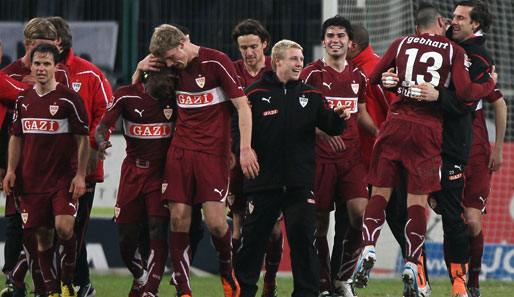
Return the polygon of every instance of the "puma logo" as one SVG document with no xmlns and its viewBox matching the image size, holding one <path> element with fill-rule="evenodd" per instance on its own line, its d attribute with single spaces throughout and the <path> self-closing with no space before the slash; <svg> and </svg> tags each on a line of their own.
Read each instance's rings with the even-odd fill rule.
<svg viewBox="0 0 514 297">
<path fill-rule="evenodd" d="M 366 218 L 366 220 L 370 220 L 373 221 L 378 224 L 380 221 L 380 219 L 370 218 Z"/>
<path fill-rule="evenodd" d="M 24 109 L 25 107 L 26 112 L 27 111 L 29 104 L 26 105 L 22 103 L 23 104 L 21 104 Z"/>
<path fill-rule="evenodd" d="M 142 112 L 143 114 L 144 110 L 139 111 L 138 109 L 134 109 L 134 111 L 138 113 L 140 116 L 141 118 L 142 116 Z"/>
<path fill-rule="evenodd" d="M 414 232 L 410 232 L 411 235 L 414 235 L 418 237 L 422 240 L 424 240 L 425 236 L 424 235 L 420 235 L 420 234 Z"/>
<path fill-rule="evenodd" d="M 331 89 L 331 87 L 332 83 L 329 84 L 325 82 L 321 83 L 328 88 L 330 91 Z"/>
<path fill-rule="evenodd" d="M 267 102 L 270 103 L 271 96 L 268 98 L 266 98 L 262 97 L 262 100 Z"/>
<path fill-rule="evenodd" d="M 485 206 L 486 201 L 483 197 L 482 198 L 480 195 L 479 199 L 479 201 L 480 199 Z"/>
<path fill-rule="evenodd" d="M 77 208 L 75 204 L 71 203 L 68 204 L 75 210 L 76 213 L 77 209 Z"/>
<path fill-rule="evenodd" d="M 462 165 L 454 165 L 454 168 L 456 168 L 462 171 Z"/>
<path fill-rule="evenodd" d="M 224 189 L 219 190 L 215 188 L 214 191 L 215 192 L 219 194 L 221 198 L 223 195 L 223 193 Z"/>
</svg>

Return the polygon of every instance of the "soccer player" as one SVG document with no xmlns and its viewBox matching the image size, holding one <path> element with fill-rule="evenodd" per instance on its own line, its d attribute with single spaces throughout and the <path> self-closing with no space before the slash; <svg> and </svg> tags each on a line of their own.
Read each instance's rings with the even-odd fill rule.
<svg viewBox="0 0 514 297">
<path fill-rule="evenodd" d="M 241 53 L 242 59 L 235 62 L 234 63 L 238 76 L 243 88 L 247 87 L 252 83 L 260 79 L 265 71 L 272 70 L 270 57 L 264 55 L 270 41 L 270 35 L 258 20 L 251 19 L 247 19 L 237 24 L 233 31 L 232 37 Z M 244 224 L 244 213 L 246 209 L 247 200 L 243 193 L 243 174 L 236 157 L 235 167 L 231 170 L 230 191 L 228 198 L 228 204 L 232 214 L 234 228 L 232 236 L 232 242 L 234 254 L 240 246 L 241 240 L 241 229 Z M 281 228 L 281 219 L 278 219 L 273 229 L 269 240 L 266 247 L 266 255 L 264 261 L 265 271 L 262 297 L 271 297 L 276 296 L 276 275 L 282 257 L 283 239 Z M 232 151 L 237 155 L 239 150 L 238 145 L 237 133 L 232 133 Z M 237 131 L 237 124 L 235 116 L 232 122 L 232 127 L 233 131 Z"/>
<path fill-rule="evenodd" d="M 318 127 L 331 135 L 339 135 L 345 127 L 345 122 L 342 118 L 349 118 L 349 105 L 337 106 L 333 111 L 319 91 L 301 81 L 300 76 L 303 65 L 302 47 L 295 42 L 288 40 L 282 40 L 273 47 L 271 57 L 274 72 L 266 71 L 261 79 L 246 89 L 252 108 L 254 126 L 252 132 L 253 143 L 261 164 L 261 172 L 257 178 L 245 180 L 244 190 L 248 198 L 248 203 L 245 224 L 242 231 L 242 244 L 236 255 L 236 274 L 241 285 L 241 296 L 250 297 L 255 296 L 267 239 L 281 212 L 284 216 L 288 241 L 291 247 L 291 257 L 294 285 L 293 297 L 313 297 L 318 295 L 319 285 L 319 263 L 314 244 L 314 230 L 315 203 L 313 194 L 315 163 L 315 128 Z"/>
<path fill-rule="evenodd" d="M 22 92 L 17 100 L 12 130 L 12 134 L 9 144 L 8 169 L 3 184 L 7 195 L 11 194 L 17 175 L 15 171 L 19 165 L 21 169 L 22 195 L 20 208 L 24 229 L 34 229 L 37 239 L 38 257 L 48 296 L 52 297 L 61 296 L 76 296 L 72 282 L 76 256 L 77 240 L 73 230 L 77 206 L 77 200 L 85 191 L 85 180 L 88 151 L 87 139 L 88 131 L 87 115 L 81 97 L 55 80 L 56 64 L 58 53 L 56 46 L 41 43 L 31 53 L 32 74 L 36 79 L 35 87 Z M 55 264 L 54 227 L 57 231 L 61 261 L 61 295 L 59 295 L 59 281 Z"/>
<path fill-rule="evenodd" d="M 104 177 L 103 170 L 103 161 L 98 159 L 97 153 L 98 147 L 94 138 L 94 132 L 109 103 L 112 99 L 112 90 L 110 85 L 104 74 L 94 65 L 86 60 L 74 55 L 72 47 L 72 38 L 71 31 L 67 23 L 60 17 L 55 16 L 47 18 L 55 27 L 57 32 L 57 40 L 56 44 L 59 51 L 59 58 L 68 68 L 70 75 L 70 79 L 73 90 L 79 94 L 84 101 L 89 120 L 90 134 L 89 138 L 90 146 L 86 182 L 87 189 L 85 195 L 79 199 L 79 206 L 75 228 L 75 232 L 78 236 L 78 253 L 76 269 L 74 276 L 74 285 L 79 286 L 78 297 L 94 296 L 96 293 L 94 288 L 90 281 L 89 274 L 89 265 L 87 259 L 87 253 L 85 241 L 85 236 L 94 197 L 96 182 L 103 182 Z"/>
<path fill-rule="evenodd" d="M 358 267 L 354 276 L 355 281 L 362 287 L 367 283 L 370 271 L 376 260 L 374 247 L 378 238 L 385 219 L 385 210 L 393 187 L 398 186 L 401 180 L 401 175 L 405 175 L 407 190 L 407 222 L 405 226 L 406 242 L 406 264 L 402 276 L 406 289 L 406 296 L 418 295 L 417 278 L 417 266 L 426 231 L 425 205 L 429 193 L 440 189 L 439 171 L 441 164 L 442 120 L 440 111 L 432 104 L 417 100 L 421 96 L 419 88 L 410 88 L 416 84 L 429 83 L 437 87 L 448 87 L 450 80 L 454 83 L 457 96 L 463 100 L 469 101 L 476 100 L 491 92 L 496 81 L 492 78 L 484 84 L 471 83 L 467 70 L 464 50 L 443 36 L 446 29 L 440 12 L 431 3 L 421 3 L 416 15 L 416 29 L 418 34 L 401 37 L 394 41 L 377 65 L 370 76 L 370 83 L 380 84 L 382 73 L 395 66 L 399 81 L 397 92 L 401 96 L 392 106 L 387 118 L 383 125 L 373 151 L 370 170 L 368 174 L 368 182 L 373 185 L 372 194 L 364 215 L 363 228 L 364 247 Z"/>
<path fill-rule="evenodd" d="M 231 232 L 226 220 L 226 199 L 228 195 L 229 177 L 230 131 L 230 101 L 236 107 L 239 117 L 239 127 L 241 132 L 240 151 L 240 161 L 243 172 L 248 178 L 254 178 L 258 175 L 259 167 L 255 153 L 251 147 L 251 112 L 233 65 L 229 58 L 221 52 L 193 44 L 183 33 L 174 26 L 163 24 L 155 29 L 150 44 L 150 50 L 154 56 L 147 56 L 148 64 L 156 67 L 160 58 L 169 67 L 173 67 L 179 70 L 179 81 L 176 88 L 177 114 L 176 131 L 168 152 L 165 173 L 167 184 L 162 197 L 168 202 L 171 223 L 170 242 L 170 253 L 175 272 L 174 279 L 179 296 L 192 296 L 189 278 L 190 249 L 188 233 L 193 205 L 202 204 L 205 220 L 211 236 L 212 242 L 218 252 L 221 278 L 226 297 L 239 297 L 239 286 L 233 274 Z M 143 71 L 150 70 L 138 68 L 132 81 L 139 81 Z"/>
<path fill-rule="evenodd" d="M 350 227 L 347 231 L 344 240 L 343 255 L 340 268 L 334 284 L 335 293 L 346 296 L 355 296 L 351 279 L 359 254 L 361 242 L 362 215 L 367 204 L 368 196 L 367 185 L 364 180 L 366 169 L 361 157 L 358 124 L 372 135 L 377 136 L 378 130 L 367 112 L 365 99 L 367 79 L 364 73 L 354 64 L 346 60 L 348 50 L 351 45 L 353 37 L 352 27 L 349 21 L 337 14 L 323 23 L 321 35 L 322 45 L 325 49 L 325 58 L 312 63 L 302 71 L 301 76 L 304 82 L 320 90 L 331 107 L 350 105 L 350 112 L 358 115 L 349 119 L 343 134 L 336 136 L 330 136 L 318 129 L 316 141 L 316 170 L 314 191 L 316 203 L 316 245 L 320 262 L 320 296 L 331 296 L 330 258 L 327 237 L 329 222 L 329 214 L 334 208 L 334 203 L 339 205 L 346 204 L 350 222 Z"/>
<path fill-rule="evenodd" d="M 96 141 L 99 145 L 99 154 L 104 158 L 106 149 L 112 145 L 107 139 L 109 128 L 115 124 L 117 120 L 121 115 L 124 129 L 124 134 L 127 145 L 127 156 L 123 163 L 119 190 L 114 214 L 120 236 L 120 249 L 122 258 L 125 264 L 134 277 L 133 283 L 129 296 L 157 296 L 159 286 L 168 256 L 167 231 L 169 211 L 165 208 L 161 198 L 162 180 L 166 155 L 171 139 L 174 128 L 172 121 L 175 117 L 174 110 L 175 103 L 174 88 L 176 73 L 167 68 L 157 72 L 150 72 L 145 82 L 119 88 L 114 95 L 114 103 L 107 111 L 97 127 L 95 134 Z M 150 255 L 146 261 L 142 260 L 139 252 L 138 242 L 140 231 L 140 224 L 147 219 L 150 236 Z"/>
<path fill-rule="evenodd" d="M 6 281 L 6 290 L 15 294 L 20 294 L 24 295 L 26 291 L 24 281 L 27 271 L 30 270 L 34 284 L 34 290 L 36 294 L 43 294 L 45 287 L 39 268 L 39 263 L 37 259 L 37 242 L 32 230 L 22 230 L 22 220 L 17 205 L 15 196 L 6 198 L 6 205 L 5 214 L 8 219 L 6 246 L 4 254 L 6 261 L 2 271 L 7 274 Z M 25 55 L 2 69 L 2 72 L 6 74 L 11 78 L 27 85 L 34 85 L 35 79 L 31 74 L 31 51 L 38 45 L 42 43 L 55 44 L 57 37 L 56 29 L 51 23 L 42 18 L 33 18 L 27 24 L 24 29 L 24 37 Z M 58 82 L 69 87 L 69 77 L 66 68 L 63 64 L 59 63 L 56 70 L 55 77 Z M 5 123 L 10 127 L 12 115 Z M 11 111 L 7 114 L 11 116 Z M 22 249 L 22 240 L 24 249 Z"/>
</svg>

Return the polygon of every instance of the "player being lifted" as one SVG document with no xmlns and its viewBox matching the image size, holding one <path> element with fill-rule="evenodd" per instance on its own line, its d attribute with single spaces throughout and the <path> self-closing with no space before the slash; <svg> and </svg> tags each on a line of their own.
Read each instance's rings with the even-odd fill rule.
<svg viewBox="0 0 514 297">
<path fill-rule="evenodd" d="M 385 219 L 385 209 L 391 194 L 392 188 L 399 185 L 403 175 L 407 186 L 407 222 L 405 226 L 406 242 L 406 264 L 402 276 L 406 289 L 407 296 L 417 296 L 417 265 L 426 232 L 425 204 L 429 193 L 440 189 L 439 173 L 441 164 L 442 122 L 440 111 L 434 104 L 418 101 L 417 97 L 421 96 L 419 89 L 410 87 L 416 84 L 429 83 L 437 87 L 448 87 L 450 80 L 455 84 L 457 96 L 463 100 L 476 100 L 487 94 L 494 88 L 495 80 L 490 79 L 484 84 L 471 83 L 466 66 L 466 56 L 463 49 L 443 36 L 446 29 L 441 15 L 436 7 L 428 3 L 421 3 L 416 15 L 416 29 L 418 34 L 405 36 L 397 39 L 389 48 L 370 76 L 370 83 L 380 84 L 382 73 L 395 66 L 399 81 L 398 93 L 400 97 L 392 106 L 387 119 L 383 125 L 373 151 L 370 170 L 368 176 L 368 182 L 373 185 L 371 198 L 365 211 L 362 231 L 364 243 L 364 247 L 354 278 L 358 286 L 365 286 L 368 280 L 370 271 L 376 261 L 375 246 Z"/>
<path fill-rule="evenodd" d="M 325 49 L 325 57 L 309 65 L 302 71 L 301 76 L 304 82 L 320 90 L 331 107 L 346 105 L 351 105 L 351 113 L 358 113 L 358 116 L 351 117 L 348 122 L 343 134 L 336 136 L 330 136 L 318 129 L 316 143 L 316 169 L 315 182 L 316 216 L 316 245 L 320 262 L 320 296 L 331 296 L 330 260 L 327 236 L 329 224 L 329 214 L 334 208 L 334 203 L 341 205 L 345 204 L 350 220 L 350 226 L 345 236 L 341 266 L 334 285 L 336 293 L 346 297 L 355 295 L 351 281 L 352 276 L 358 257 L 362 240 L 361 232 L 362 224 L 362 216 L 368 200 L 367 184 L 365 182 L 366 169 L 361 157 L 360 144 L 357 123 L 369 133 L 375 136 L 379 133 L 367 111 L 365 101 L 367 78 L 355 64 L 346 60 L 348 49 L 351 45 L 353 34 L 350 22 L 341 16 L 337 15 L 323 22 L 321 35 L 322 44 Z"/>
</svg>

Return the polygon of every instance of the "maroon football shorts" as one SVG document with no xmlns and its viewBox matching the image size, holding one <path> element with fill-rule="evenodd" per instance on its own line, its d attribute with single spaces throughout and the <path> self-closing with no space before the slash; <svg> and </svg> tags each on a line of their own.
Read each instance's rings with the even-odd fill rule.
<svg viewBox="0 0 514 297">
<path fill-rule="evenodd" d="M 247 199 L 243 192 L 244 175 L 240 166 L 239 160 L 238 159 L 235 166 L 230 172 L 230 182 L 229 195 L 227 199 L 229 208 L 231 212 L 244 213 L 246 209 Z"/>
<path fill-rule="evenodd" d="M 69 188 L 65 188 L 49 193 L 24 193 L 21 198 L 20 211 L 24 229 L 43 226 L 54 226 L 54 222 L 55 216 L 62 215 L 67 215 L 76 216 L 78 207 L 78 200 L 72 200 L 72 193 L 69 192 Z"/>
<path fill-rule="evenodd" d="M 474 208 L 480 210 L 485 213 L 487 199 L 490 192 L 491 181 L 492 177 L 492 170 L 487 167 L 487 161 L 483 162 L 471 162 L 471 159 L 470 162 L 466 167 L 465 171 L 466 179 L 464 190 L 463 204 L 465 207 L 469 207 Z"/>
<path fill-rule="evenodd" d="M 163 199 L 185 204 L 190 205 L 194 205 L 208 201 L 218 201 L 225 204 L 228 196 L 229 180 L 229 156 L 219 156 L 196 151 L 179 148 L 171 146 L 168 152 L 165 173 L 165 178 L 167 182 L 167 186 L 163 193 Z"/>
<path fill-rule="evenodd" d="M 120 224 L 139 223 L 145 220 L 149 217 L 164 217 L 168 216 L 169 212 L 162 200 L 162 182 L 163 176 L 164 160 L 150 161 L 126 158 L 122 165 L 120 182 L 116 204 L 114 210 L 115 218 L 115 222 Z"/>
<path fill-rule="evenodd" d="M 441 130 L 436 130 L 427 126 L 404 120 L 395 119 L 386 121 L 383 125 L 374 147 L 372 154 L 369 172 L 368 171 L 367 182 L 373 186 L 390 188 L 400 186 L 403 178 L 405 178 L 407 186 L 407 192 L 411 194 L 421 195 L 430 193 L 440 189 L 440 168 L 442 164 L 441 156 L 442 135 Z"/>
<path fill-rule="evenodd" d="M 358 151 L 355 157 L 344 161 L 340 161 L 336 163 L 323 163 L 317 162 L 315 174 L 315 189 L 316 209 L 322 211 L 330 211 L 334 210 L 334 204 L 339 205 L 355 198 L 367 198 L 368 194 L 367 185 L 365 180 L 366 174 L 365 166 Z"/>
</svg>

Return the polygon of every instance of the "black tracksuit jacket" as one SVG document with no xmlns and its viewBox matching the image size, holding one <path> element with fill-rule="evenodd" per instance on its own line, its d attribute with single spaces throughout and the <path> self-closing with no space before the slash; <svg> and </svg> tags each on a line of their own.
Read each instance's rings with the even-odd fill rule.
<svg viewBox="0 0 514 297">
<path fill-rule="evenodd" d="M 251 84 L 245 91 L 250 102 L 252 113 L 252 147 L 256 152 L 260 168 L 259 175 L 254 179 L 245 179 L 244 186 L 245 193 L 281 189 L 286 190 L 292 188 L 307 188 L 312 189 L 314 185 L 315 159 L 315 131 L 316 127 L 330 135 L 341 135 L 346 125 L 345 121 L 332 111 L 320 91 L 304 83 L 300 80 L 290 81 L 285 84 L 279 81 L 274 72 L 268 71 L 263 74 L 262 79 Z"/>
</svg>

